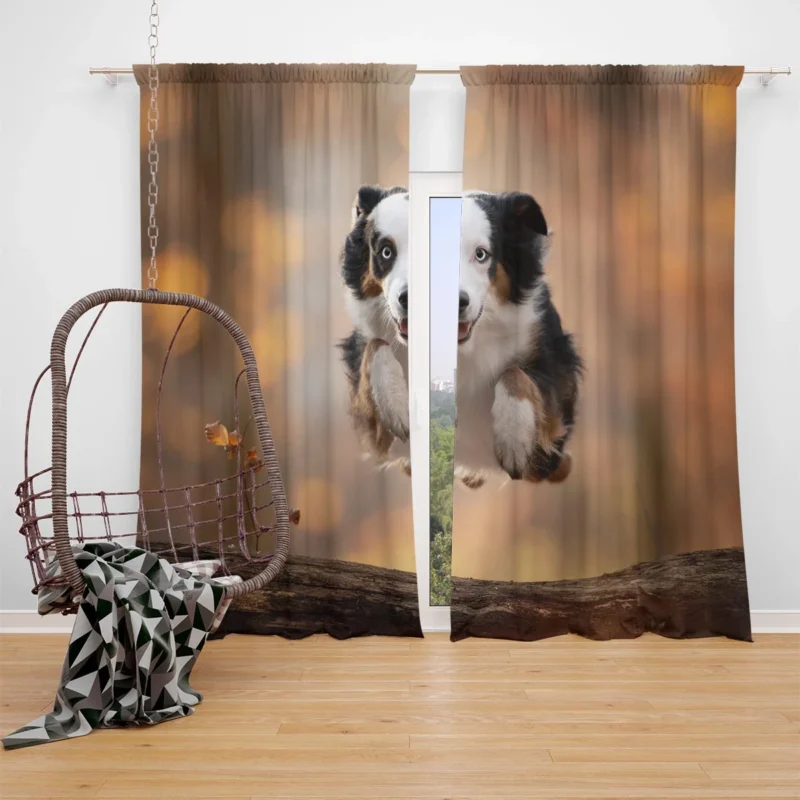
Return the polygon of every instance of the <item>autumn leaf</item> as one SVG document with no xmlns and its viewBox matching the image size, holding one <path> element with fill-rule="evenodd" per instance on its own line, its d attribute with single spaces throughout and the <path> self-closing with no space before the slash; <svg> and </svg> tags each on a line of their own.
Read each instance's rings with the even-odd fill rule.
<svg viewBox="0 0 800 800">
<path fill-rule="evenodd" d="M 240 441 L 239 433 L 235 431 L 229 433 L 226 427 L 219 421 L 205 426 L 205 434 L 208 441 L 213 444 L 224 448 L 230 460 L 237 452 Z"/>
<path fill-rule="evenodd" d="M 298 525 L 300 521 L 300 509 L 289 509 L 289 522 L 295 525 Z"/>
<path fill-rule="evenodd" d="M 256 449 L 249 449 L 246 454 L 245 469 L 252 469 L 256 472 L 260 471 L 263 467 L 263 461 L 258 456 Z"/>
<path fill-rule="evenodd" d="M 205 426 L 205 434 L 208 441 L 213 444 L 221 446 L 226 446 L 229 442 L 229 434 L 226 427 L 219 421 Z"/>
</svg>

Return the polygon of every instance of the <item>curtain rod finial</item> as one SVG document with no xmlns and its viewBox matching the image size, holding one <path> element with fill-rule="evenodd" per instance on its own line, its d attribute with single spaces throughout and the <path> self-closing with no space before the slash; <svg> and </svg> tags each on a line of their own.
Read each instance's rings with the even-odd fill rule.
<svg viewBox="0 0 800 800">
<path fill-rule="evenodd" d="M 119 76 L 120 72 L 112 68 L 108 67 L 94 68 L 93 67 L 88 70 L 90 75 L 102 74 L 109 85 L 113 86 L 117 86 L 119 82 Z"/>
<path fill-rule="evenodd" d="M 766 87 L 779 75 L 791 75 L 792 71 L 790 66 L 783 68 L 772 68 L 760 74 L 760 82 L 762 86 Z"/>
</svg>

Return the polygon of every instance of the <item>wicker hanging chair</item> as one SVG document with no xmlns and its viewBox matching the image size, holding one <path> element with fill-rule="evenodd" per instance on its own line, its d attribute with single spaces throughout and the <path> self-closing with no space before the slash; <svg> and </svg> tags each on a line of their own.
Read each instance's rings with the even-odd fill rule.
<svg viewBox="0 0 800 800">
<path fill-rule="evenodd" d="M 71 602 L 62 607 L 63 614 L 75 612 L 86 587 L 74 556 L 73 544 L 94 540 L 117 541 L 150 550 L 174 563 L 201 558 L 219 558 L 224 573 L 231 574 L 225 557 L 237 548 L 244 560 L 264 567 L 249 579 L 226 586 L 226 596 L 232 599 L 264 587 L 280 572 L 288 555 L 290 517 L 261 389 L 256 361 L 250 343 L 241 328 L 228 314 L 209 301 L 192 295 L 154 290 L 110 289 L 89 294 L 74 304 L 61 319 L 52 338 L 50 363 L 36 379 L 29 403 L 25 435 L 24 478 L 15 491 L 19 499 L 18 509 L 34 581 L 34 595 L 45 586 L 69 585 Z M 112 303 L 156 304 L 186 308 L 165 353 L 158 385 L 156 428 L 159 487 L 125 492 L 67 492 L 67 397 L 75 370 L 88 341 L 106 307 Z M 174 343 L 189 313 L 202 312 L 218 322 L 233 338 L 245 363 L 234 384 L 234 430 L 239 442 L 247 431 L 240 433 L 238 401 L 239 381 L 245 375 L 260 456 L 242 461 L 242 446 L 235 447 L 236 469 L 233 475 L 193 485 L 166 486 L 162 452 L 160 408 L 165 374 Z M 33 405 L 37 389 L 49 370 L 52 380 L 52 466 L 31 474 L 29 467 L 29 440 Z M 68 379 L 64 353 L 69 335 L 77 320 L 97 306 L 101 307 L 80 347 Z M 271 553 L 251 552 L 252 544 L 266 534 L 274 536 Z M 54 551 L 60 565 L 60 576 L 48 575 L 47 567 Z M 112 510 L 110 504 L 124 507 L 120 510 Z M 261 520 L 268 513 L 269 525 Z M 85 510 L 88 505 L 100 510 Z"/>
<path fill-rule="evenodd" d="M 64 313 L 52 338 L 50 363 L 35 380 L 28 407 L 24 448 L 24 480 L 17 486 L 18 507 L 36 594 L 45 587 L 69 587 L 58 606 L 64 614 L 76 612 L 86 587 L 72 546 L 95 540 L 115 541 L 149 550 L 174 563 L 209 559 L 218 560 L 223 574 L 232 574 L 225 556 L 233 557 L 238 546 L 235 566 L 251 576 L 244 580 L 225 582 L 226 599 L 234 599 L 266 586 L 281 570 L 288 554 L 290 516 L 262 394 L 256 362 L 251 345 L 241 328 L 230 316 L 210 301 L 188 294 L 156 290 L 158 227 L 156 217 L 159 157 L 157 140 L 159 75 L 156 60 L 159 18 L 157 1 L 152 1 L 149 16 L 149 72 L 150 102 L 147 114 L 149 182 L 147 189 L 149 217 L 146 233 L 151 248 L 147 290 L 108 289 L 85 296 Z M 88 341 L 106 307 L 113 302 L 177 306 L 185 309 L 167 348 L 158 385 L 156 403 L 156 434 L 159 487 L 125 492 L 67 492 L 67 399 L 74 373 Z M 213 318 L 233 337 L 245 364 L 234 383 L 234 439 L 225 441 L 229 456 L 236 456 L 236 473 L 212 481 L 170 487 L 166 485 L 161 433 L 161 402 L 164 379 L 172 349 L 186 319 L 194 310 Z M 49 370 L 52 381 L 52 462 L 50 467 L 31 474 L 29 463 L 29 443 L 33 405 L 37 389 Z M 243 464 L 242 451 L 248 425 L 242 432 L 239 425 L 239 381 L 245 375 L 260 453 L 253 447 Z M 101 307 L 83 340 L 67 380 L 65 353 L 68 337 L 76 322 L 88 311 Z M 260 545 L 265 534 L 272 534 L 272 552 L 264 553 Z M 60 570 L 50 570 L 54 553 Z M 262 520 L 269 513 L 269 524 Z"/>
</svg>

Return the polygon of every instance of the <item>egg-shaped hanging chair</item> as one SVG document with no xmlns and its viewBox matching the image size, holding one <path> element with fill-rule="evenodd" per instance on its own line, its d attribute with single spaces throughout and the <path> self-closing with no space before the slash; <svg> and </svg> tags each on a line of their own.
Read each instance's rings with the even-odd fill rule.
<svg viewBox="0 0 800 800">
<path fill-rule="evenodd" d="M 43 588 L 69 587 L 66 601 L 59 606 L 65 614 L 76 611 L 86 584 L 76 563 L 74 545 L 101 539 L 146 549 L 176 564 L 201 559 L 219 559 L 221 573 L 231 575 L 226 555 L 235 554 L 236 566 L 247 562 L 262 568 L 247 579 L 226 585 L 226 599 L 232 599 L 266 586 L 281 571 L 289 550 L 290 516 L 267 415 L 253 350 L 244 332 L 228 314 L 208 300 L 191 295 L 154 290 L 110 289 L 91 293 L 74 304 L 61 319 L 52 338 L 50 363 L 37 378 L 29 402 L 25 435 L 24 478 L 17 488 L 19 514 L 33 576 L 35 594 Z M 164 355 L 155 401 L 159 486 L 128 491 L 68 492 L 67 459 L 67 400 L 77 365 L 105 309 L 114 302 L 178 306 L 185 309 Z M 166 374 L 173 347 L 189 314 L 202 313 L 219 323 L 235 341 L 244 363 L 233 387 L 233 431 L 216 424 L 226 433 L 231 474 L 200 483 L 167 485 L 162 450 L 161 406 Z M 37 389 L 48 371 L 52 377 L 52 463 L 48 468 L 30 472 L 30 438 L 33 407 Z M 95 307 L 101 307 L 79 349 L 68 379 L 65 352 L 70 331 L 81 317 Z M 257 447 L 246 449 L 249 424 L 239 429 L 239 386 L 245 377 Z M 206 437 L 213 442 L 218 433 L 207 425 Z M 48 569 L 54 556 L 58 560 L 59 570 Z M 261 542 L 270 541 L 266 551 Z"/>
<path fill-rule="evenodd" d="M 222 571 L 226 602 L 266 586 L 281 570 L 288 554 L 290 517 L 252 348 L 242 329 L 227 313 L 208 300 L 191 295 L 157 290 L 157 249 L 159 234 L 157 220 L 159 151 L 157 142 L 159 73 L 156 61 L 159 19 L 156 1 L 150 6 L 148 46 L 150 51 L 147 161 L 150 179 L 147 187 L 149 259 L 147 290 L 119 288 L 93 292 L 72 305 L 61 319 L 52 338 L 50 363 L 36 379 L 29 402 L 24 443 L 24 478 L 17 488 L 18 507 L 36 594 L 47 588 L 45 612 L 59 607 L 65 614 L 77 611 L 87 585 L 75 558 L 83 546 L 97 540 L 148 550 L 173 563 L 205 562 L 191 565 L 210 578 Z M 108 305 L 122 303 L 173 306 L 185 308 L 165 353 L 155 398 L 143 398 L 145 403 L 155 401 L 158 485 L 131 491 L 68 492 L 67 459 L 67 400 L 75 371 L 90 338 Z M 192 313 L 206 315 L 221 325 L 235 341 L 244 364 L 233 385 L 233 428 L 231 432 L 220 422 L 206 426 L 206 439 L 226 449 L 229 463 L 236 463 L 232 473 L 209 481 L 167 484 L 162 446 L 161 410 L 164 380 L 172 351 L 187 317 Z M 49 370 L 52 382 L 52 462 L 44 470 L 30 471 L 30 439 L 33 407 L 37 389 Z M 69 334 L 82 315 L 99 306 L 67 379 L 65 352 Z M 252 417 L 243 430 L 239 424 L 239 390 L 241 377 L 245 377 Z M 232 576 L 228 561 L 235 559 L 234 567 L 246 572 L 246 577 Z M 250 422 L 254 422 L 256 441 L 247 443 Z"/>
</svg>

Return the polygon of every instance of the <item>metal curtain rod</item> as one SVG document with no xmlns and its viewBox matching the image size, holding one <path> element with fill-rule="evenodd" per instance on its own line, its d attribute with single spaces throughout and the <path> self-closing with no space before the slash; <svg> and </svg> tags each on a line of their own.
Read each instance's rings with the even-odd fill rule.
<svg viewBox="0 0 800 800">
<path fill-rule="evenodd" d="M 766 67 L 752 68 L 746 67 L 743 74 L 761 75 L 761 85 L 768 85 L 777 75 L 792 75 L 792 70 L 790 66 L 784 67 Z M 98 68 L 92 67 L 88 69 L 90 75 L 104 75 L 109 82 L 116 85 L 119 75 L 133 73 L 133 68 L 114 68 L 104 67 Z M 460 75 L 460 69 L 416 69 L 416 75 Z"/>
</svg>

